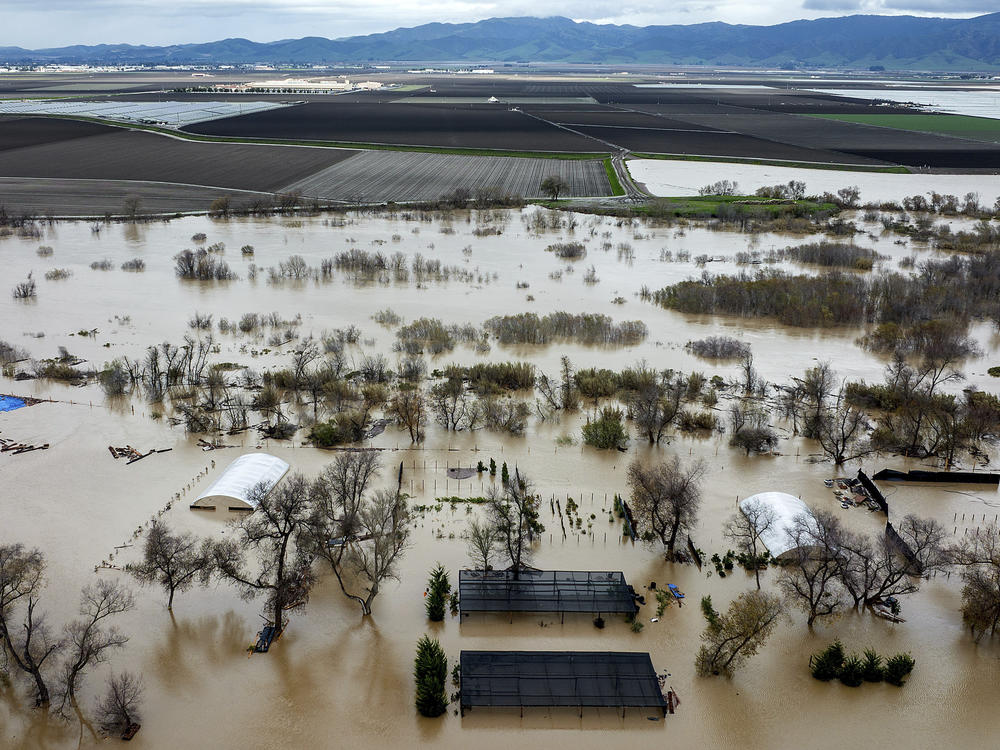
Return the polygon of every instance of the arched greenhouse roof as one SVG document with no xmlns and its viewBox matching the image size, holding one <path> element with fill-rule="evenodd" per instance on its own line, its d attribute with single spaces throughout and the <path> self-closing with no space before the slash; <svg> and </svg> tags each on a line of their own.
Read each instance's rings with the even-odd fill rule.
<svg viewBox="0 0 1000 750">
<path fill-rule="evenodd" d="M 791 532 L 796 518 L 803 515 L 810 519 L 814 518 L 812 512 L 802 500 L 790 494 L 774 491 L 767 491 L 750 496 L 740 501 L 739 505 L 742 512 L 749 504 L 759 501 L 771 509 L 775 516 L 775 522 L 759 537 L 773 557 L 778 558 L 796 548 Z"/>
<path fill-rule="evenodd" d="M 269 491 L 279 482 L 289 468 L 289 464 L 273 455 L 262 453 L 244 454 L 233 461 L 217 479 L 201 494 L 190 507 L 195 508 L 213 508 L 220 506 L 233 510 L 253 510 L 255 506 L 249 494 L 252 488 L 263 482 Z"/>
</svg>

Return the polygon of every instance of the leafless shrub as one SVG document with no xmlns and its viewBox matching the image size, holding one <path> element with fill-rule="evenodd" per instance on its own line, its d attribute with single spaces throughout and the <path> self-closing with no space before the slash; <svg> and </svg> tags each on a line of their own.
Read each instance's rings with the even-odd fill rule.
<svg viewBox="0 0 1000 750">
<path fill-rule="evenodd" d="M 392 310 L 390 308 L 386 308 L 377 312 L 373 316 L 373 320 L 380 325 L 390 328 L 397 326 L 402 322 L 402 318 Z"/>
<path fill-rule="evenodd" d="M 551 244 L 545 248 L 545 251 L 554 253 L 557 257 L 567 260 L 576 260 L 581 259 L 586 256 L 586 246 L 581 242 L 573 241 L 575 242 L 563 242 Z"/>
<path fill-rule="evenodd" d="M 644 340 L 648 334 L 647 326 L 639 320 L 614 323 L 610 317 L 598 314 L 575 314 L 559 311 L 545 316 L 529 313 L 493 317 L 485 322 L 484 328 L 501 343 L 507 345 L 519 343 L 547 344 L 560 340 L 570 340 L 586 344 L 634 345 Z"/>
<path fill-rule="evenodd" d="M 29 272 L 27 279 L 24 281 L 19 283 L 13 288 L 12 295 L 14 299 L 27 299 L 36 297 L 36 283 Z"/>
<path fill-rule="evenodd" d="M 121 270 L 131 272 L 140 272 L 145 270 L 145 261 L 141 258 L 134 258 L 121 263 Z"/>
<path fill-rule="evenodd" d="M 175 272 L 179 278 L 193 280 L 231 280 L 236 278 L 236 274 L 232 271 L 226 262 L 210 254 L 203 248 L 196 251 L 184 250 L 175 257 Z"/>
<path fill-rule="evenodd" d="M 213 322 L 213 316 L 210 314 L 205 315 L 201 314 L 196 311 L 188 323 L 189 328 L 203 330 L 211 330 Z M 221 320 L 220 322 L 220 330 L 221 328 Z"/>
<path fill-rule="evenodd" d="M 750 353 L 750 345 L 735 338 L 724 336 L 712 336 L 702 339 L 688 342 L 685 347 L 697 356 L 709 359 L 739 359 Z"/>
</svg>

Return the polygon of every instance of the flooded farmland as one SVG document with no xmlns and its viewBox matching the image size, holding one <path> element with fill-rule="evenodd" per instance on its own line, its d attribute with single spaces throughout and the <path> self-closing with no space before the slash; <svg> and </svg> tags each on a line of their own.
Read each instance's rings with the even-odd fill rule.
<svg viewBox="0 0 1000 750">
<path fill-rule="evenodd" d="M 797 610 L 735 678 L 698 678 L 693 664 L 704 622 L 696 602 L 707 593 L 720 609 L 753 583 L 741 570 L 722 579 L 707 565 L 667 564 L 657 548 L 623 540 L 621 522 L 609 516 L 615 494 L 626 492 L 625 470 L 634 458 L 656 460 L 678 455 L 707 461 L 703 506 L 692 537 L 708 555 L 728 549 L 721 527 L 741 497 L 769 489 L 798 495 L 813 509 L 834 510 L 850 529 L 875 534 L 884 520 L 862 508 L 842 510 L 822 481 L 836 473 L 813 442 L 793 436 L 790 425 L 776 422 L 781 441 L 774 455 L 743 455 L 719 433 L 676 434 L 652 448 L 634 431 L 627 451 L 600 451 L 581 444 L 580 427 L 595 407 L 585 401 L 580 413 L 530 420 L 522 437 L 482 430 L 448 432 L 430 423 L 425 441 L 413 448 L 404 429 L 392 426 L 367 441 L 382 457 L 377 487 L 392 484 L 402 466 L 402 487 L 418 510 L 398 581 L 385 585 L 367 619 L 326 571 L 271 653 L 247 657 L 247 646 L 261 626 L 260 601 L 243 601 L 231 586 L 216 584 L 179 594 L 171 613 L 160 589 L 136 589 L 137 606 L 116 621 L 130 643 L 88 676 L 80 706 L 91 707 L 110 668 L 141 673 L 145 686 L 139 747 L 395 746 L 432 742 L 447 748 L 558 744 L 583 748 L 615 746 L 822 747 L 894 742 L 921 746 L 946 733 L 958 747 L 987 747 L 1000 722 L 988 708 L 1000 697 L 1000 650 L 988 638 L 976 645 L 961 624 L 959 577 L 939 574 L 904 601 L 905 623 L 894 624 L 851 610 L 809 631 Z M 96 370 L 113 358 L 138 358 L 159 341 L 181 343 L 193 315 L 212 316 L 216 348 L 209 359 L 263 371 L 288 365 L 292 343 L 217 327 L 250 312 L 277 313 L 300 338 L 354 325 L 360 330 L 344 351 L 353 364 L 379 353 L 397 366 L 396 330 L 372 319 L 388 307 L 407 324 L 424 316 L 479 329 L 493 316 L 527 312 L 602 313 L 616 321 L 641 320 L 649 332 L 639 344 L 598 346 L 571 342 L 457 347 L 425 359 L 429 372 L 452 363 L 525 360 L 553 376 L 566 355 L 575 367 L 621 369 L 644 359 L 653 367 L 737 378 L 738 364 L 700 360 L 683 347 L 690 340 L 725 334 L 749 343 L 762 378 L 784 384 L 820 361 L 830 361 L 840 378 L 880 380 L 887 358 L 858 348 L 859 328 L 799 329 L 767 321 L 677 314 L 639 299 L 640 290 L 745 268 L 737 253 L 766 253 L 815 239 L 775 234 L 750 235 L 683 225 L 667 226 L 531 209 L 512 211 L 230 219 L 191 218 L 145 224 L 59 223 L 41 226 L 39 236 L 0 238 L 9 286 L 31 274 L 38 280 L 37 299 L 19 301 L 0 294 L 0 336 L 40 359 L 56 356 L 60 346 Z M 141 531 L 156 516 L 175 528 L 218 540 L 230 533 L 228 512 L 193 512 L 187 507 L 240 453 L 264 449 L 311 478 L 337 454 L 304 445 L 306 429 L 290 440 L 266 440 L 253 430 L 219 437 L 229 447 L 206 452 L 182 425 L 171 425 L 172 406 L 136 397 L 109 399 L 92 380 L 82 387 L 2 376 L 0 392 L 44 401 L 0 415 L 0 437 L 50 448 L 0 458 L 0 540 L 40 547 L 49 559 L 42 605 L 56 624 L 73 617 L 80 587 L 100 576 L 135 585 L 119 567 L 138 559 Z M 541 569 L 618 569 L 649 601 L 638 614 L 645 627 L 636 634 L 618 617 L 598 631 L 586 615 L 447 616 L 442 624 L 426 621 L 423 594 L 429 569 L 440 561 L 456 576 L 469 563 L 463 533 L 480 507 L 436 499 L 480 497 L 494 481 L 486 473 L 453 480 L 446 469 L 492 459 L 516 467 L 536 483 L 544 526 L 532 563 Z M 676 714 L 653 721 L 640 709 L 524 710 L 481 709 L 424 720 L 413 710 L 413 656 L 416 639 L 425 632 L 439 639 L 453 665 L 462 649 L 646 651 L 682 700 Z M 937 520 L 957 537 L 1000 513 L 1000 495 L 984 486 L 884 485 L 894 516 L 914 512 Z M 903 689 L 881 684 L 855 689 L 811 679 L 807 657 L 838 637 L 850 650 L 911 651 L 918 665 Z M 91 747 L 103 742 L 86 721 L 46 719 L 32 708 L 23 682 L 0 683 L 0 732 L 9 748 Z M 342 269 L 297 279 L 280 276 L 281 264 L 298 255 L 310 269 L 351 248 L 440 262 L 437 271 L 363 278 Z M 183 249 L 213 245 L 238 278 L 213 282 L 179 280 L 173 257 Z M 938 255 L 918 242 L 902 244 L 873 225 L 856 242 L 885 256 L 879 266 Z M 971 328 L 984 354 L 965 363 L 966 383 L 995 391 L 988 370 L 1000 344 L 991 326 L 980 322 Z M 650 581 L 680 585 L 689 606 L 668 609 L 656 623 Z M 549 500 L 575 499 L 587 524 L 564 537 Z M 164 450 L 130 466 L 108 455 L 108 445 Z M 916 467 L 900 458 L 871 456 L 845 470 Z M 586 256 L 568 261 L 545 249 L 558 242 L 581 242 Z M 289 415 L 304 425 L 311 407 L 288 403 Z M 810 268 L 778 259 L 773 266 L 812 274 Z M 145 261 L 141 273 L 119 269 L 135 257 Z M 761 577 L 766 588 L 776 588 L 772 569 Z M 45 278 L 55 267 L 69 271 L 65 278 Z"/>
</svg>

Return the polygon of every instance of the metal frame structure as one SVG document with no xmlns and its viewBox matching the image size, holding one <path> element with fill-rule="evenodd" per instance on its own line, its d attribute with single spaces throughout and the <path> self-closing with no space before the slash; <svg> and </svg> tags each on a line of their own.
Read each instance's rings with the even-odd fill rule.
<svg viewBox="0 0 1000 750">
<path fill-rule="evenodd" d="M 559 613 L 564 616 L 566 612 L 587 613 L 597 615 L 615 613 L 634 614 L 638 612 L 635 592 L 620 571 L 549 571 L 521 570 L 516 578 L 513 571 L 460 570 L 459 575 L 459 608 L 463 615 L 473 612 L 529 612 Z"/>
<path fill-rule="evenodd" d="M 474 707 L 520 707 L 522 716 L 524 707 L 577 707 L 582 717 L 584 707 L 606 707 L 621 708 L 624 717 L 626 707 L 654 708 L 666 715 L 667 705 L 649 654 L 641 652 L 465 651 L 460 654 L 461 687 L 460 692 L 461 714 Z"/>
</svg>

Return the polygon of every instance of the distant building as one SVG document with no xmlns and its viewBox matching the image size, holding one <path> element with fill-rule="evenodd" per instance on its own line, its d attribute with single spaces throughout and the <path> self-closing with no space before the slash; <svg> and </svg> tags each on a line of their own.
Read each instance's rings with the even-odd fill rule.
<svg viewBox="0 0 1000 750">
<path fill-rule="evenodd" d="M 383 88 L 383 83 L 376 81 L 353 82 L 347 78 L 337 80 L 331 79 L 322 79 L 316 80 L 288 78 L 286 79 L 274 79 L 233 84 L 222 84 L 212 87 L 212 90 L 227 93 L 262 93 L 285 94 L 328 94 L 359 90 L 375 90 Z"/>
</svg>

